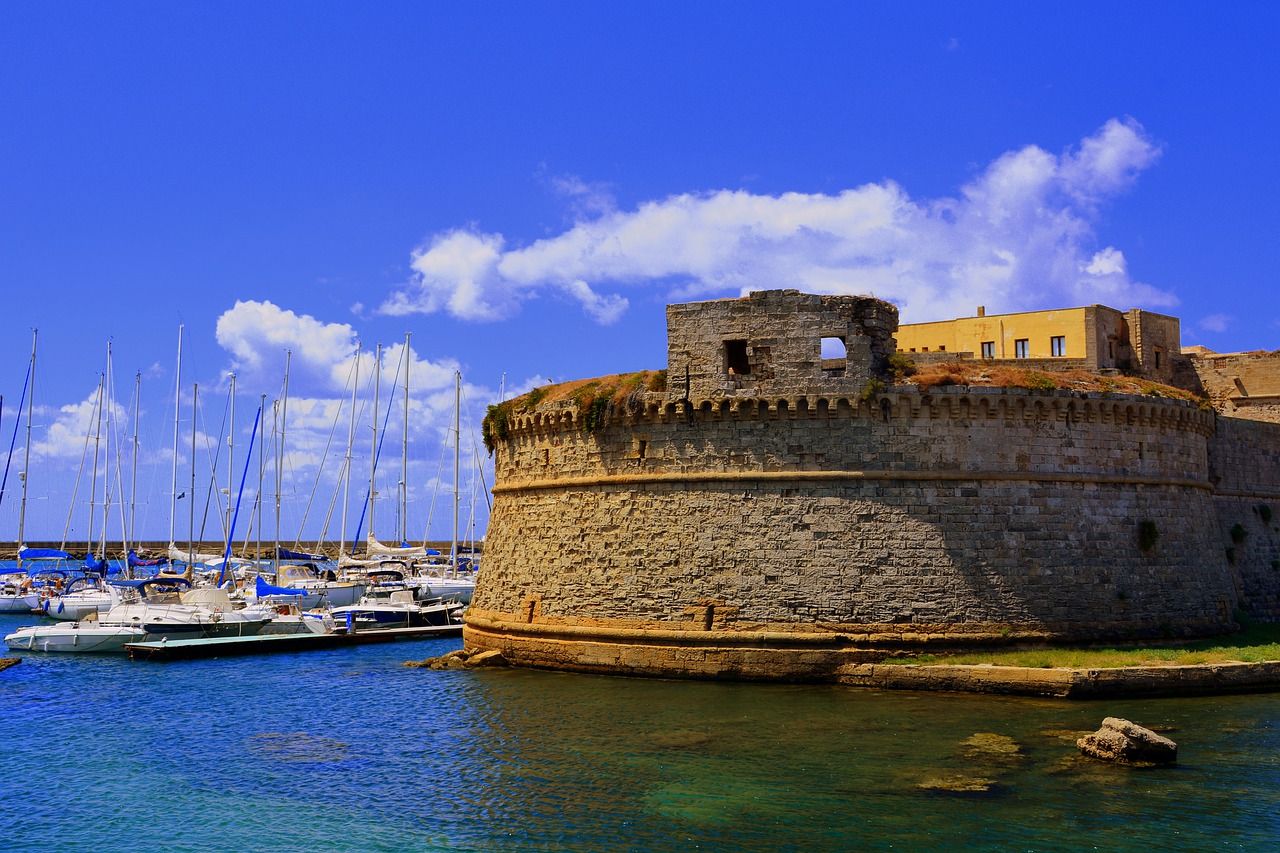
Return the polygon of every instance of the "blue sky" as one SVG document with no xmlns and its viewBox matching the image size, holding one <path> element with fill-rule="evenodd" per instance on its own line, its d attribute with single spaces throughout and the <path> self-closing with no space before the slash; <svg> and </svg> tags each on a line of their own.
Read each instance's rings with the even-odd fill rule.
<svg viewBox="0 0 1280 853">
<path fill-rule="evenodd" d="M 1279 13 L 1267 3 L 400 3 L 7 2 L 0 5 L 0 264 L 8 326 L 0 341 L 1 436 L 7 456 L 35 329 L 40 329 L 26 539 L 84 541 L 90 524 L 85 450 L 110 341 L 114 414 L 99 464 L 125 469 L 110 498 L 129 497 L 134 376 L 141 372 L 137 532 L 147 539 L 168 537 L 178 326 L 184 326 L 178 490 L 191 484 L 191 383 L 200 385 L 196 463 L 201 518 L 215 444 L 226 444 L 229 373 L 237 373 L 235 449 L 242 462 L 259 399 L 281 399 L 286 349 L 292 352 L 282 485 L 282 538 L 309 537 L 338 537 L 337 466 L 345 452 L 354 346 L 364 350 L 348 538 L 368 482 L 373 347 L 385 344 L 382 406 L 411 332 L 408 535 L 446 537 L 452 459 L 444 453 L 458 368 L 471 422 L 499 395 L 554 380 L 665 366 L 665 303 L 777 287 L 874 294 L 898 303 L 904 322 L 1091 303 L 1148 308 L 1182 317 L 1184 342 L 1227 351 L 1280 348 L 1280 302 L 1272 291 L 1280 186 Z M 395 539 L 403 418 L 395 401 L 380 467 L 375 535 Z M 16 539 L 23 429 L 0 509 L 0 538 Z M 485 510 L 465 464 L 463 517 L 483 529 Z M 190 512 L 183 504 L 175 527 L 184 540 Z M 205 538 L 224 535 L 211 512 Z M 111 509 L 110 538 L 125 525 Z"/>
</svg>

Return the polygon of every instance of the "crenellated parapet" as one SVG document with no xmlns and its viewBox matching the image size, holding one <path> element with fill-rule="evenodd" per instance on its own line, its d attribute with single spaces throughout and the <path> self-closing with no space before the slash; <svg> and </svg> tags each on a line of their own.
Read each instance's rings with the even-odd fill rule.
<svg viewBox="0 0 1280 853">
<path fill-rule="evenodd" d="M 1206 437 L 1214 433 L 1215 414 L 1178 400 L 1098 392 L 1039 392 L 1016 388 L 943 387 L 922 391 L 914 386 L 901 386 L 866 395 L 828 395 L 816 393 L 785 396 L 681 399 L 665 393 L 648 393 L 634 412 L 620 412 L 610 417 L 616 424 L 636 427 L 675 422 L 815 418 L 910 419 L 974 421 L 987 420 L 1117 424 L 1129 426 L 1188 430 Z M 510 437 L 580 431 L 586 431 L 585 414 L 571 400 L 547 408 L 513 414 L 507 423 Z"/>
</svg>

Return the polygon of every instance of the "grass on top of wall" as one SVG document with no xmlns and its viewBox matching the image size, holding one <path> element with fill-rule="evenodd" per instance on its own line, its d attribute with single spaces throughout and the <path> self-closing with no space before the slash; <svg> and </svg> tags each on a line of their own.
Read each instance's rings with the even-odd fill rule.
<svg viewBox="0 0 1280 853">
<path fill-rule="evenodd" d="M 1098 669 L 1137 666 L 1184 665 L 1236 662 L 1280 661 L 1280 624 L 1249 623 L 1242 618 L 1243 630 L 1232 635 L 1182 644 L 1147 647 L 1074 648 L 1047 648 L 967 653 L 952 655 L 922 655 L 910 662 L 924 665 L 943 664 L 1012 666 L 1034 668 L 1077 668 Z"/>
<path fill-rule="evenodd" d="M 1041 392 L 1065 389 L 1074 391 L 1129 394 L 1162 397 L 1186 401 L 1201 407 L 1209 406 L 1207 399 L 1183 390 L 1149 380 L 1123 376 L 1107 377 L 1081 370 L 1057 371 L 1051 372 L 1005 364 L 993 364 L 980 360 L 958 360 L 920 366 L 911 374 L 908 381 L 924 390 L 937 386 L 958 385 L 964 386 L 1019 387 Z"/>
</svg>

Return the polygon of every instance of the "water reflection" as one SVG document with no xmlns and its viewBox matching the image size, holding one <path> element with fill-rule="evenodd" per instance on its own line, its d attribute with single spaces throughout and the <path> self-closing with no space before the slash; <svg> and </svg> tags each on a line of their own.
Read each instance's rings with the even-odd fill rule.
<svg viewBox="0 0 1280 853">
<path fill-rule="evenodd" d="M 400 665 L 456 648 L 456 641 L 428 641 L 306 654 L 166 664 L 34 655 L 0 676 L 0 708 L 12 732 L 5 756 L 6 785 L 25 796 L 0 798 L 0 816 L 13 849 L 35 848 L 65 834 L 66 803 L 76 803 L 79 838 L 97 850 L 207 850 L 211 845 L 284 850 L 600 851 L 731 850 L 1021 850 L 1274 849 L 1279 844 L 1280 736 L 1276 695 L 1090 703 L 865 691 L 846 688 L 656 681 L 516 670 L 434 672 Z M 1111 714 L 1163 730 L 1180 745 L 1177 767 L 1143 772 L 1079 758 L 1073 739 Z"/>
</svg>

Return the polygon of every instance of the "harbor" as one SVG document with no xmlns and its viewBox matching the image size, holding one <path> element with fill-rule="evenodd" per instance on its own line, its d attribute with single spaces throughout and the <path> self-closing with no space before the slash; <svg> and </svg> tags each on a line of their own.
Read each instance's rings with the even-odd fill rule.
<svg viewBox="0 0 1280 853">
<path fill-rule="evenodd" d="M 440 638 L 251 657 L 211 658 L 162 667 L 112 656 L 28 655 L 0 678 L 0 703 L 11 731 L 4 756 L 10 791 L 0 802 L 8 848 L 37 849 L 65 829 L 66 805 L 44 795 L 74 790 L 76 814 L 109 849 L 205 850 L 216 837 L 218 846 L 278 850 L 464 851 L 737 850 L 1067 850 L 1094 847 L 1126 853 L 1148 849 L 1155 838 L 1165 850 L 1264 850 L 1280 835 L 1276 755 L 1280 742 L 1270 695 L 1074 703 L 1023 698 L 886 692 L 844 687 L 709 683 L 604 677 L 514 669 L 441 671 L 403 666 L 459 648 L 457 638 Z M 1179 743 L 1179 764 L 1166 770 L 1138 771 L 1083 760 L 1070 738 L 1113 714 L 1164 730 Z M 981 776 L 996 783 L 987 795 L 945 794 L 925 787 L 932 779 Z M 982 732 L 1007 737 L 1019 747 L 1015 754 L 985 755 L 967 742 Z M 145 791 L 146 809 L 129 807 Z"/>
</svg>

